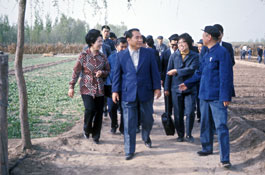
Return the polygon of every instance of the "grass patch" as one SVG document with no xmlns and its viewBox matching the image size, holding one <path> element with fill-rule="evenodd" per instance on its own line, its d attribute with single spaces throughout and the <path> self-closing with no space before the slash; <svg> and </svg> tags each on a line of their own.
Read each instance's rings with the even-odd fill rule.
<svg viewBox="0 0 265 175">
<path fill-rule="evenodd" d="M 68 130 L 75 124 L 75 121 L 83 117 L 83 111 L 84 109 L 82 100 L 79 93 L 76 93 L 74 98 L 72 99 L 67 96 L 69 85 L 68 86 L 72 73 L 72 69 L 76 61 L 72 61 L 58 65 L 25 73 L 24 74 L 27 86 L 28 100 L 28 114 L 31 133 L 32 138 L 55 136 Z M 8 124 L 8 138 L 20 138 L 21 136 L 20 130 L 19 109 L 19 102 L 18 93 L 15 76 L 9 76 L 9 91 Z M 80 92 L 77 84 L 75 92 Z"/>
</svg>

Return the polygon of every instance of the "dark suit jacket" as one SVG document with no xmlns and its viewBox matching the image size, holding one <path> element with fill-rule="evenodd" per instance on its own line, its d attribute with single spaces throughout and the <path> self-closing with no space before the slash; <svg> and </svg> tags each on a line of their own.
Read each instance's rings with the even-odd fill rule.
<svg viewBox="0 0 265 175">
<path fill-rule="evenodd" d="M 111 50 L 110 46 L 108 46 L 108 45 L 103 43 L 102 48 L 103 54 L 108 58 L 111 54 L 112 51 Z"/>
<path fill-rule="evenodd" d="M 115 69 L 113 77 L 112 88 L 112 92 L 121 92 L 122 100 L 126 102 L 133 102 L 137 100 L 142 101 L 147 101 L 152 99 L 154 95 L 154 89 L 161 89 L 160 76 L 158 71 L 158 67 L 156 62 L 154 53 L 150 49 L 144 48 L 140 48 L 139 59 L 137 70 L 136 70 L 129 52 L 128 47 L 127 49 L 118 53 L 116 63 Z"/>
<path fill-rule="evenodd" d="M 229 43 L 222 41 L 222 46 L 226 48 L 228 51 L 231 57 L 232 64 L 234 67 L 235 62 L 234 57 L 234 51 L 232 45 Z"/>
<path fill-rule="evenodd" d="M 182 55 L 181 57 L 180 51 L 176 51 L 175 53 L 171 55 L 169 61 L 167 71 L 169 71 L 173 69 L 176 69 L 177 70 L 177 74 L 173 76 L 166 75 L 165 85 L 164 88 L 166 91 L 170 91 L 170 89 L 173 94 L 173 92 L 180 93 L 189 93 L 196 92 L 196 87 L 191 88 L 184 91 L 180 91 L 178 86 L 186 80 L 192 77 L 195 71 L 199 66 L 199 57 L 198 53 L 194 52 L 195 51 L 190 50 L 189 54 L 186 56 L 184 60 L 182 60 Z"/>
<path fill-rule="evenodd" d="M 171 53 L 170 48 L 166 50 L 167 51 L 162 52 L 161 57 L 161 79 L 164 83 L 165 81 L 167 70 L 168 63 Z"/>
</svg>

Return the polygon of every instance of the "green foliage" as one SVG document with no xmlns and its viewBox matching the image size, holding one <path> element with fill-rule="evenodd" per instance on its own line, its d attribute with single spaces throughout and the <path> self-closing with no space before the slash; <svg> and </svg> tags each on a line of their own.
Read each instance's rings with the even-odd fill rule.
<svg viewBox="0 0 265 175">
<path fill-rule="evenodd" d="M 73 100 L 67 96 L 68 88 L 68 84 L 70 80 L 73 66 L 74 66 L 75 62 L 69 62 L 58 65 L 25 73 L 25 78 L 27 86 L 28 100 L 28 112 L 30 129 L 32 138 L 41 137 L 48 137 L 57 135 L 70 129 L 75 123 L 75 121 L 83 117 L 83 105 L 80 96 L 77 92 Z M 20 131 L 19 110 L 19 100 L 16 82 L 14 76 L 9 76 L 9 96 L 8 119 L 8 138 L 17 138 L 21 137 Z M 35 58 L 37 63 L 45 58 Z M 76 86 L 76 91 L 78 91 L 78 86 Z"/>
<path fill-rule="evenodd" d="M 80 43 L 85 44 L 85 36 L 89 28 L 89 24 L 84 21 L 74 19 L 63 14 L 61 16 L 59 20 L 57 17 L 53 25 L 51 18 L 48 13 L 45 17 L 45 25 L 43 20 L 37 12 L 36 12 L 33 26 L 31 26 L 25 21 L 25 43 L 35 44 L 48 43 L 56 43 L 61 42 L 59 43 L 69 44 Z M 0 16 L 0 43 L 6 45 L 13 43 L 16 43 L 17 27 L 16 25 L 10 25 L 8 21 L 8 16 Z M 123 34 L 127 29 L 127 27 L 123 22 L 119 25 L 107 24 L 111 27 L 111 31 L 115 33 L 118 37 L 123 35 Z M 101 24 L 97 24 L 94 28 L 101 30 Z"/>
<path fill-rule="evenodd" d="M 13 25 L 13 26 L 9 24 L 8 16 L 2 16 L 1 14 L 0 19 L 0 43 L 3 44 L 9 44 L 13 42 L 16 42 L 16 32 L 17 34 L 16 30 L 17 26 L 15 25 Z"/>
</svg>

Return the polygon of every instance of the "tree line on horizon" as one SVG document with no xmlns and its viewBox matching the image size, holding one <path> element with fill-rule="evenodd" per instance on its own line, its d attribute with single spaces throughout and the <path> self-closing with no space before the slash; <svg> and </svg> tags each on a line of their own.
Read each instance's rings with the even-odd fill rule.
<svg viewBox="0 0 265 175">
<path fill-rule="evenodd" d="M 64 13 L 60 17 L 60 19 L 56 18 L 53 24 L 51 17 L 47 14 L 44 20 L 37 15 L 36 15 L 32 25 L 27 22 L 25 24 L 25 43 L 34 45 L 35 44 L 41 44 L 46 43 L 53 44 L 57 43 L 70 44 L 85 44 L 85 36 L 90 27 L 88 23 L 79 19 L 77 20 L 71 17 L 67 17 Z M 5 16 L 0 16 L 0 41 L 1 45 L 9 45 L 17 42 L 17 24 L 11 25 L 7 15 L 3 15 Z M 123 23 L 119 24 L 121 25 L 108 24 L 110 27 L 112 32 L 114 32 L 118 37 L 123 35 L 123 33 L 127 30 L 127 26 Z M 96 24 L 95 29 L 101 29 L 102 24 Z"/>
</svg>

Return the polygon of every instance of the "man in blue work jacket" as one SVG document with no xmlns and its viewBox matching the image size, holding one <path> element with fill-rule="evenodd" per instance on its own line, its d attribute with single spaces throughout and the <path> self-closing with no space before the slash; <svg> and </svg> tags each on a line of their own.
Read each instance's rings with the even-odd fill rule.
<svg viewBox="0 0 265 175">
<path fill-rule="evenodd" d="M 231 166 L 229 154 L 230 154 L 229 131 L 227 125 L 227 108 L 231 100 L 232 96 L 233 73 L 232 70 L 232 62 L 228 51 L 217 42 L 220 35 L 220 33 L 216 27 L 212 26 L 206 26 L 204 30 L 203 37 L 203 43 L 208 49 L 200 63 L 200 67 L 192 77 L 179 86 L 179 90 L 185 90 L 192 87 L 200 80 L 200 88 L 199 92 L 201 115 L 201 122 L 200 139 L 202 147 L 201 151 L 197 152 L 199 156 L 207 156 L 213 153 L 214 124 L 217 132 L 220 152 L 220 158 L 222 166 L 226 168 L 230 168 Z"/>
<path fill-rule="evenodd" d="M 154 120 L 152 115 L 153 113 L 153 104 L 154 96 L 157 100 L 161 95 L 161 90 L 160 76 L 155 58 L 154 52 L 150 49 L 141 47 L 143 42 L 141 33 L 140 33 L 139 29 L 134 28 L 127 31 L 126 34 L 126 38 L 129 45 L 127 49 L 118 53 L 116 63 L 115 69 L 113 77 L 112 88 L 112 98 L 114 103 L 120 100 L 119 91 L 121 94 L 121 98 L 123 111 L 124 127 L 124 137 L 125 155 L 125 159 L 128 160 L 132 159 L 134 155 L 136 143 L 136 135 L 138 108 L 138 104 L 140 109 L 142 132 L 142 139 L 147 147 L 150 148 L 152 143 L 150 138 L 150 134 L 153 124 Z"/>
</svg>

